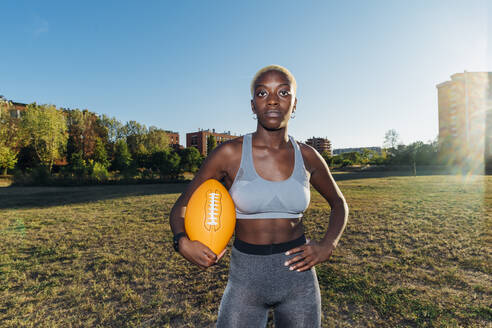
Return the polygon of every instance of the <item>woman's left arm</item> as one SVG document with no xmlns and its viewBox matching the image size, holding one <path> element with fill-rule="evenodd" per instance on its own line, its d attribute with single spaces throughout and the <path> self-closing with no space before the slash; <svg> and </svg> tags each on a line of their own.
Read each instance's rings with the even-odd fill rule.
<svg viewBox="0 0 492 328">
<path fill-rule="evenodd" d="M 347 223 L 348 217 L 348 207 L 344 197 L 333 178 L 326 163 L 319 153 L 310 146 L 300 145 L 306 166 L 311 174 L 310 182 L 315 189 L 327 200 L 331 208 L 329 224 L 327 232 L 321 241 L 311 241 L 305 245 L 300 246 L 290 250 L 286 254 L 288 255 L 298 253 L 295 257 L 286 262 L 285 265 L 290 267 L 291 270 L 304 271 L 317 264 L 328 260 L 336 247 Z"/>
</svg>

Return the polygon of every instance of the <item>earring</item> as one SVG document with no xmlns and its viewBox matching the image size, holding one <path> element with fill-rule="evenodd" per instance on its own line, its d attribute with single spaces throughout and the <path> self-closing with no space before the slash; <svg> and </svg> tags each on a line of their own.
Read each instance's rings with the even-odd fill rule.
<svg viewBox="0 0 492 328">
<path fill-rule="evenodd" d="M 257 120 L 257 118 L 256 113 L 253 113 L 252 115 L 252 119 Z"/>
<path fill-rule="evenodd" d="M 294 119 L 296 116 L 294 111 L 291 115 L 291 119 Z"/>
</svg>

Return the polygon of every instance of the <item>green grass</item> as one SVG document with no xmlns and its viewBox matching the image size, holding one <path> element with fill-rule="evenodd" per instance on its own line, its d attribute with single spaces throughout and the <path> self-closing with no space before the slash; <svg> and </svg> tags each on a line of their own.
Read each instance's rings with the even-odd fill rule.
<svg viewBox="0 0 492 328">
<path fill-rule="evenodd" d="M 217 317 L 217 309 L 227 280 L 229 252 L 217 266 L 204 271 L 193 266 L 172 251 L 168 214 L 174 202 L 185 185 L 166 185 L 99 186 L 58 188 L 0 188 L 0 327 L 212 327 Z M 347 199 L 350 209 L 349 223 L 339 245 L 330 261 L 316 267 L 322 295 L 323 327 L 492 327 L 492 269 L 491 264 L 492 176 L 470 179 L 454 176 L 422 176 L 340 180 L 339 185 Z M 320 195 L 313 191 L 311 205 L 304 218 L 308 237 L 321 238 L 327 228 L 329 208 Z"/>
</svg>

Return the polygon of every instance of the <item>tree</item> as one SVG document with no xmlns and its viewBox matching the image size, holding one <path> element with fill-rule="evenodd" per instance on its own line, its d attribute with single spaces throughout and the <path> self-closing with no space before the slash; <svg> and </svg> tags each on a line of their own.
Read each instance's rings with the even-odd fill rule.
<svg viewBox="0 0 492 328">
<path fill-rule="evenodd" d="M 158 151 L 163 151 L 169 148 L 169 135 L 163 130 L 152 126 L 149 129 L 143 140 L 143 144 L 145 147 L 146 151 L 152 153 Z"/>
<path fill-rule="evenodd" d="M 103 167 L 108 168 L 110 164 L 108 160 L 108 158 L 106 150 L 104 145 L 101 139 L 97 138 L 96 140 L 94 152 L 93 157 L 94 162 L 101 164 Z"/>
<path fill-rule="evenodd" d="M 41 164 L 32 145 L 28 145 L 24 147 L 21 147 L 19 152 L 18 157 L 17 167 L 21 169 L 24 173 L 29 168 L 33 168 L 38 166 Z"/>
<path fill-rule="evenodd" d="M 116 141 L 115 148 L 115 156 L 112 164 L 112 168 L 115 170 L 119 170 L 120 172 L 124 172 L 124 171 L 129 169 L 131 165 L 132 158 L 127 145 L 125 141 L 121 139 Z"/>
<path fill-rule="evenodd" d="M 115 146 L 116 141 L 125 138 L 124 131 L 124 125 L 114 117 L 109 117 L 103 114 L 99 116 L 98 120 L 98 124 L 101 128 L 105 130 L 105 138 L 103 138 L 109 159 L 114 158 Z"/>
<path fill-rule="evenodd" d="M 341 154 L 341 156 L 344 161 L 345 165 L 342 166 L 345 166 L 360 163 L 361 161 L 361 154 L 358 152 L 349 152 Z M 346 159 L 349 162 L 345 162 Z M 348 163 L 350 164 L 345 164 Z"/>
<path fill-rule="evenodd" d="M 181 170 L 187 172 L 196 172 L 198 169 L 201 163 L 201 156 L 199 151 L 194 147 L 189 147 L 178 151 L 178 153 L 181 159 L 180 164 Z"/>
<path fill-rule="evenodd" d="M 4 168 L 3 169 L 2 175 L 6 175 L 8 169 L 12 169 L 14 168 L 16 163 L 17 163 L 17 157 L 18 151 L 15 151 L 8 147 L 0 145 L 0 168 Z"/>
<path fill-rule="evenodd" d="M 174 178 L 177 178 L 179 174 L 180 170 L 180 158 L 178 154 L 173 151 L 168 150 L 156 152 L 152 154 L 152 162 L 153 168 L 157 169 L 160 173 L 162 179 L 167 176 Z"/>
<path fill-rule="evenodd" d="M 106 130 L 109 142 L 114 144 L 118 139 L 121 139 L 125 137 L 124 132 L 124 125 L 114 117 L 110 118 L 104 114 L 99 116 L 100 125 L 102 125 Z"/>
<path fill-rule="evenodd" d="M 331 164 L 334 166 L 338 166 L 342 165 L 343 159 L 342 155 L 336 155 L 331 158 Z"/>
<path fill-rule="evenodd" d="M 395 129 L 391 129 L 387 131 L 384 138 L 384 147 L 389 148 L 396 148 L 396 146 L 400 143 L 399 136 L 399 135 Z"/>
<path fill-rule="evenodd" d="M 85 175 L 87 171 L 86 161 L 83 158 L 82 151 L 78 151 L 80 152 L 72 153 L 71 155 L 69 168 L 77 177 L 81 177 Z"/>
<path fill-rule="evenodd" d="M 64 110 L 67 118 L 68 134 L 69 135 L 67 145 L 67 156 L 70 160 L 72 152 L 82 152 L 82 156 L 86 161 L 93 157 L 97 138 L 106 138 L 107 132 L 105 128 L 95 114 L 87 110 L 73 109 L 75 110 Z"/>
<path fill-rule="evenodd" d="M 51 171 L 54 161 L 62 158 L 62 154 L 66 146 L 68 137 L 67 134 L 67 127 L 64 114 L 52 105 L 37 105 L 34 103 L 29 105 L 23 114 L 21 121 L 22 128 L 24 132 L 26 142 L 32 146 L 41 163 Z"/>
<path fill-rule="evenodd" d="M 11 104 L 3 98 L 0 98 L 0 168 L 3 168 L 3 175 L 7 174 L 7 169 L 13 169 L 17 161 L 17 157 L 20 147 L 20 130 L 15 118 L 10 117 L 9 110 Z"/>
<path fill-rule="evenodd" d="M 139 123 L 135 121 L 128 121 L 123 128 L 123 132 L 126 137 L 126 141 L 128 146 L 128 148 L 132 155 L 134 155 L 140 152 L 146 152 L 144 141 L 147 134 L 147 130 L 146 126 Z"/>
<path fill-rule="evenodd" d="M 211 135 L 210 134 L 207 138 L 207 155 L 211 153 L 216 147 L 217 145 L 215 136 Z"/>
</svg>

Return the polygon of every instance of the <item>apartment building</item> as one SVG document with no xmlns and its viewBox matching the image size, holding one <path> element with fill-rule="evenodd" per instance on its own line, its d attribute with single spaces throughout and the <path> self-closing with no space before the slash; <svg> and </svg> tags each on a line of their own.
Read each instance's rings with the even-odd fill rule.
<svg viewBox="0 0 492 328">
<path fill-rule="evenodd" d="M 27 104 L 16 102 L 10 101 L 5 98 L 6 97 L 0 96 L 0 103 L 6 104 L 11 118 L 20 118 L 21 116 L 21 112 L 27 109 Z"/>
<path fill-rule="evenodd" d="M 199 131 L 188 133 L 186 135 L 186 147 L 196 147 L 202 155 L 206 156 L 208 154 L 207 145 L 207 140 L 208 136 L 213 135 L 215 138 L 218 145 L 224 142 L 238 137 L 239 136 L 231 135 L 230 131 L 225 132 L 221 133 L 216 132 L 215 129 L 210 130 L 210 129 L 205 130 L 199 129 Z"/>
<path fill-rule="evenodd" d="M 483 172 L 486 158 L 489 164 L 492 156 L 491 112 L 491 99 L 490 82 L 492 78 L 492 72 L 470 72 L 466 72 L 453 74 L 450 80 L 437 85 L 438 95 L 439 130 L 439 155 L 441 159 L 449 164 L 465 167 L 472 172 L 478 173 Z"/>
<path fill-rule="evenodd" d="M 326 151 L 327 152 L 331 155 L 332 155 L 331 141 L 326 138 L 312 137 L 306 141 L 306 143 L 316 149 L 320 154 Z"/>
<path fill-rule="evenodd" d="M 169 137 L 169 146 L 177 150 L 178 149 L 182 146 L 180 146 L 179 137 L 179 133 L 177 132 L 172 131 L 168 130 L 165 130 Z"/>
</svg>

